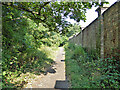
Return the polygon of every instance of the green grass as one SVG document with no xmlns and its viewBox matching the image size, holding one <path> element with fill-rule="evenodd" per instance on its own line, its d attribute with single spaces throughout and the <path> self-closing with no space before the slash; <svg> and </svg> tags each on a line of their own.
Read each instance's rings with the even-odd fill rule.
<svg viewBox="0 0 120 90">
<path fill-rule="evenodd" d="M 21 88 L 26 84 L 32 79 L 34 79 L 39 75 L 45 72 L 45 69 L 43 68 L 49 68 L 45 66 L 52 66 L 50 65 L 54 64 L 54 59 L 55 61 L 57 47 L 52 47 L 44 46 L 36 50 L 32 50 L 28 52 L 30 53 L 26 54 L 22 55 L 24 56 L 20 56 L 23 58 L 24 62 L 24 64 L 20 66 L 22 67 L 20 68 L 14 69 L 14 71 L 5 71 L 2 73 L 3 75 L 2 87 L 5 88 Z"/>
<path fill-rule="evenodd" d="M 115 62 L 115 59 L 111 58 L 104 59 L 104 60 L 98 58 L 100 57 L 93 56 L 95 52 L 93 53 L 92 51 L 92 55 L 91 55 L 84 51 L 84 49 L 80 46 L 79 46 L 72 44 L 66 44 L 65 48 L 66 54 L 65 53 L 66 57 L 65 61 L 66 65 L 66 73 L 70 83 L 72 89 L 73 88 L 120 88 L 120 82 L 119 84 L 120 77 L 119 79 L 120 74 L 116 68 L 119 66 L 116 60 Z M 95 59 L 96 57 L 96 61 Z"/>
</svg>

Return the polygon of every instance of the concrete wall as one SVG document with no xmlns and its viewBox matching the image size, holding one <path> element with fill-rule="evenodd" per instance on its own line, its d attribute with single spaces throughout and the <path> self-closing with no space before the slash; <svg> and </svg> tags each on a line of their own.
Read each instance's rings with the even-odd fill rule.
<svg viewBox="0 0 120 90">
<path fill-rule="evenodd" d="M 107 57 L 115 54 L 112 53 L 116 53 L 116 52 L 120 54 L 120 8 L 119 10 L 120 6 L 120 1 L 118 2 L 117 2 L 110 7 L 101 15 L 97 18 L 90 24 L 85 28 L 80 33 L 69 40 L 71 42 L 82 46 L 88 49 L 88 51 L 93 49 L 97 51 L 98 54 L 102 57 Z"/>
</svg>

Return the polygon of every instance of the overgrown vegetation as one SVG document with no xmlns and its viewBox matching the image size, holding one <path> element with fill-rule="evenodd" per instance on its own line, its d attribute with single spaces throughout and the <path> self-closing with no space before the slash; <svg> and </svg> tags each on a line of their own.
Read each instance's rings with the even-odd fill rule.
<svg viewBox="0 0 120 90">
<path fill-rule="evenodd" d="M 4 88 L 10 88 L 21 87 L 28 82 L 22 77 L 20 76 L 24 73 L 27 78 L 27 74 L 25 73 L 29 73 L 31 75 L 40 75 L 43 71 L 44 73 L 44 67 L 48 66 L 47 65 L 51 66 L 50 65 L 54 64 L 55 52 L 56 49 L 57 50 L 56 46 L 57 48 L 66 38 L 58 33 L 53 31 L 50 32 L 49 29 L 44 27 L 41 22 L 38 26 L 34 21 L 21 15 L 21 11 L 17 10 L 13 8 L 7 8 L 5 5 L 3 8 L 3 23 L 2 44 L 2 83 L 3 81 L 2 86 Z"/>
<path fill-rule="evenodd" d="M 109 58 L 103 59 L 103 60 L 97 57 L 96 58 L 94 57 L 95 53 L 89 54 L 80 46 L 78 46 L 70 43 L 65 46 L 66 56 L 66 66 L 67 76 L 70 82 L 71 86 L 71 88 L 120 88 L 120 73 L 118 69 L 120 68 L 119 64 L 119 60 L 117 60 L 114 58 Z"/>
<path fill-rule="evenodd" d="M 97 6 L 99 5 L 103 5 L 104 2 L 99 3 L 97 2 L 68 2 L 40 2 L 36 2 L 32 1 L 34 2 L 2 2 L 2 54 L 2 87 L 5 88 L 14 88 L 21 87 L 29 81 L 25 80 L 26 75 L 31 76 L 38 75 L 42 72 L 44 72 L 44 68 L 48 65 L 52 65 L 54 63 L 53 58 L 54 60 L 54 55 L 49 53 L 54 53 L 55 49 L 52 48 L 55 47 L 61 46 L 69 39 L 67 38 L 73 35 L 71 34 L 74 34 L 80 30 L 78 30 L 79 26 L 76 26 L 78 25 L 72 27 L 71 23 L 65 20 L 65 18 L 70 17 L 70 18 L 76 20 L 78 23 L 81 19 L 85 21 L 85 15 L 86 9 L 90 9 L 93 5 Z"/>
</svg>

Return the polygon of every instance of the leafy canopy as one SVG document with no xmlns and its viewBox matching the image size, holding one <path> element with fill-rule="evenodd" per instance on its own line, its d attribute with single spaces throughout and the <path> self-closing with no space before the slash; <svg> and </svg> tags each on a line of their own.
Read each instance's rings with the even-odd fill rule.
<svg viewBox="0 0 120 90">
<path fill-rule="evenodd" d="M 66 1 L 61 2 L 55 1 L 57 2 L 45 2 L 39 1 L 41 2 L 5 2 L 1 4 L 8 6 L 8 8 L 14 8 L 22 11 L 22 15 L 25 15 L 26 17 L 31 19 L 35 21 L 37 24 L 42 23 L 43 23 L 44 26 L 49 28 L 50 30 L 54 30 L 58 31 L 59 27 L 62 27 L 64 30 L 64 28 L 69 26 L 70 24 L 71 26 L 70 22 L 66 21 L 65 18 L 70 17 L 72 19 L 76 20 L 78 23 L 80 20 L 84 20 L 85 22 L 85 17 L 86 9 L 90 9 L 93 5 L 97 6 L 99 5 L 103 5 L 104 2 L 100 3 L 96 2 L 64 2 Z"/>
</svg>

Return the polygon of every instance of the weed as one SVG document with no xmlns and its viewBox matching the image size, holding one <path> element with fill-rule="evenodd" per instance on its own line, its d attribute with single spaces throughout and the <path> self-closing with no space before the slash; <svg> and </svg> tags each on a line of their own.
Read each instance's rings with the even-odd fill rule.
<svg viewBox="0 0 120 90">
<path fill-rule="evenodd" d="M 66 64 L 66 68 L 67 76 L 71 84 L 71 88 L 120 88 L 120 72 L 118 70 L 119 65 L 119 61 L 114 58 L 111 58 L 101 59 L 95 54 L 95 50 L 89 51 L 92 53 L 88 53 L 80 46 L 79 46 L 72 44 L 69 43 L 67 48 L 67 44 L 65 47 L 66 53 L 66 60 L 65 58 Z"/>
</svg>

